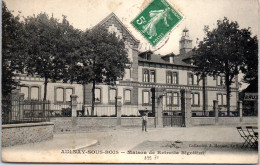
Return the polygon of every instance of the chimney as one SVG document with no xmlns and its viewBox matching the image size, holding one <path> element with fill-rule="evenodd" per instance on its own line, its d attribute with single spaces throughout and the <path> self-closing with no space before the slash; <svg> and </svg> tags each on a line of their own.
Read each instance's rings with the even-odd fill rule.
<svg viewBox="0 0 260 165">
<path fill-rule="evenodd" d="M 175 58 L 172 56 L 169 57 L 169 62 L 172 63 L 175 61 L 173 59 Z"/>
</svg>

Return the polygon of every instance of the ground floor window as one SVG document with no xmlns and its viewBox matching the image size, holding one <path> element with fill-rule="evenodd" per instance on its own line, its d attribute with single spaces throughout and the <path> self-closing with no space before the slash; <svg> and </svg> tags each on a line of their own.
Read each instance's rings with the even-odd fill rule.
<svg viewBox="0 0 260 165">
<path fill-rule="evenodd" d="M 27 100 L 39 100 L 40 98 L 40 87 L 38 86 L 21 86 L 20 90 L 22 91 L 20 92 L 24 94 L 24 99 Z"/>
<path fill-rule="evenodd" d="M 64 100 L 64 89 L 62 88 L 57 88 L 56 91 L 56 102 L 63 102 Z"/>
<path fill-rule="evenodd" d="M 101 88 L 95 88 L 95 103 L 101 103 Z"/>
<path fill-rule="evenodd" d="M 31 100 L 39 100 L 39 87 L 31 87 Z"/>
<path fill-rule="evenodd" d="M 117 94 L 117 89 L 115 88 L 110 88 L 109 91 L 109 103 L 115 103 L 115 101 Z"/>
<path fill-rule="evenodd" d="M 71 101 L 71 97 L 70 97 L 73 93 L 73 89 L 71 88 L 66 88 L 66 102 L 67 102 Z"/>
<path fill-rule="evenodd" d="M 178 92 L 167 92 L 166 95 L 166 100 L 167 106 L 178 106 L 179 104 L 179 102 L 178 99 L 179 101 L 178 96 L 179 96 Z"/>
<path fill-rule="evenodd" d="M 127 104 L 131 104 L 131 90 L 129 89 L 125 89 L 124 94 L 124 103 Z"/>
<path fill-rule="evenodd" d="M 191 102 L 192 106 L 199 106 L 200 104 L 200 97 L 199 93 L 191 93 Z"/>
<path fill-rule="evenodd" d="M 150 103 L 150 91 L 146 90 L 144 90 L 143 93 L 143 104 L 145 105 L 149 105 Z"/>
<path fill-rule="evenodd" d="M 27 100 L 29 99 L 29 87 L 27 87 L 23 86 L 22 88 L 21 86 L 21 93 L 25 94 L 24 95 L 24 99 Z"/>
<path fill-rule="evenodd" d="M 70 102 L 71 101 L 71 97 L 70 96 L 75 93 L 74 90 L 74 88 L 70 87 L 55 87 L 55 91 L 54 89 L 55 93 L 54 94 L 55 98 L 55 102 L 58 103 Z"/>
<path fill-rule="evenodd" d="M 220 106 L 226 106 L 227 105 L 226 98 L 226 94 L 217 94 L 217 99 L 219 107 Z"/>
</svg>

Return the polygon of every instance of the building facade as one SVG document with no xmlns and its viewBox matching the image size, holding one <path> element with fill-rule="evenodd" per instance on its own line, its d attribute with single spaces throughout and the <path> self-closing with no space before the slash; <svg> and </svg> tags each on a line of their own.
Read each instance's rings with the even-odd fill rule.
<svg viewBox="0 0 260 165">
<path fill-rule="evenodd" d="M 130 62 L 126 69 L 124 78 L 120 80 L 118 84 L 112 86 L 101 84 L 96 85 L 95 94 L 95 102 L 97 106 L 95 113 L 96 116 L 109 115 L 113 116 L 114 112 L 111 107 L 115 106 L 115 96 L 122 96 L 122 115 L 127 116 L 139 116 L 138 110 L 146 109 L 152 110 L 151 88 L 160 88 L 164 89 L 165 93 L 163 100 L 163 109 L 168 110 L 177 111 L 181 110 L 180 99 L 180 90 L 187 89 L 191 90 L 191 95 L 192 111 L 202 111 L 203 108 L 209 111 L 213 109 L 213 100 L 218 100 L 218 104 L 225 112 L 226 98 L 226 91 L 224 77 L 220 76 L 214 77 L 209 76 L 205 78 L 205 89 L 203 92 L 203 83 L 200 77 L 196 76 L 194 72 L 194 66 L 191 59 L 192 53 L 192 41 L 189 37 L 189 30 L 185 28 L 179 42 L 180 46 L 180 54 L 176 55 L 172 53 L 163 56 L 156 54 L 151 51 L 139 52 L 138 50 L 139 42 L 127 29 L 113 12 L 98 24 L 106 27 L 108 31 L 116 33 L 117 37 L 124 40 Z M 57 83 L 49 83 L 47 98 L 55 103 L 66 103 L 70 101 L 70 95 L 75 93 L 78 97 L 78 102 L 81 102 L 85 110 L 84 115 L 90 114 L 90 108 L 92 100 L 92 96 L 91 92 L 92 88 L 91 84 L 84 85 L 76 84 L 67 84 L 59 82 Z M 16 77 L 21 83 L 20 91 L 25 94 L 25 98 L 30 99 L 43 99 L 44 80 L 38 77 L 29 77 L 24 75 L 20 75 Z M 236 105 L 238 98 L 238 79 L 236 76 L 235 81 L 231 86 L 231 112 L 236 110 Z"/>
</svg>

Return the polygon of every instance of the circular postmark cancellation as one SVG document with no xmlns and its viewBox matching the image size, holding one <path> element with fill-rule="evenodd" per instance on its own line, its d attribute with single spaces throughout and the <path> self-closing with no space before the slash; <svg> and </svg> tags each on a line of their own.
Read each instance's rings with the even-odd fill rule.
<svg viewBox="0 0 260 165">
<path fill-rule="evenodd" d="M 163 47 L 168 41 L 171 33 L 173 29 L 177 27 L 177 26 L 183 19 L 183 15 L 169 4 L 166 0 L 156 0 L 152 1 L 149 5 L 148 0 L 145 0 L 140 8 L 138 8 L 142 10 L 141 12 L 131 23 L 135 28 L 137 31 L 141 33 L 144 38 L 148 41 L 148 43 L 152 45 L 152 50 L 149 45 L 149 50 L 156 51 Z M 147 5 L 148 4 L 146 8 L 143 7 Z"/>
</svg>

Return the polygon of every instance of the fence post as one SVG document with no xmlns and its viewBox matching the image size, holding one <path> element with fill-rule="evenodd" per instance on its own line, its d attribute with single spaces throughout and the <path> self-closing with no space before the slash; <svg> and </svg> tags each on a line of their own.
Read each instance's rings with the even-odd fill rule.
<svg viewBox="0 0 260 165">
<path fill-rule="evenodd" d="M 121 127 L 121 115 L 122 111 L 121 113 L 122 102 L 121 101 L 122 97 L 120 96 L 116 96 L 115 108 L 116 108 L 117 123 L 116 127 L 119 128 Z"/>
<path fill-rule="evenodd" d="M 254 114 L 253 112 L 254 116 L 258 116 L 258 100 L 255 100 L 254 103 Z M 242 103 L 241 106 L 242 108 Z"/>
<path fill-rule="evenodd" d="M 8 112 L 8 122 L 13 122 L 11 121 L 14 120 L 14 121 L 18 119 L 16 119 L 17 108 L 19 111 L 20 106 L 19 93 L 17 90 L 15 90 L 11 92 L 11 105 L 10 112 Z M 8 123 L 10 124 L 12 123 Z"/>
<path fill-rule="evenodd" d="M 73 94 L 71 96 L 70 94 L 71 100 L 71 104 L 72 112 L 71 113 L 72 117 L 77 117 L 77 95 Z"/>
<path fill-rule="evenodd" d="M 242 101 L 237 101 L 237 109 L 239 114 L 240 120 L 241 123 L 243 119 L 243 117 L 242 119 L 243 115 L 242 106 Z"/>
<path fill-rule="evenodd" d="M 156 113 L 155 114 L 154 120 L 155 126 L 156 128 L 160 128 L 163 127 L 163 101 L 164 93 L 164 89 L 160 88 L 153 88 L 151 89 L 152 93 L 152 112 Z"/>
<path fill-rule="evenodd" d="M 77 95 L 73 94 L 71 96 L 70 94 L 71 100 L 71 110 L 72 124 L 72 130 L 75 131 L 77 130 Z"/>
<path fill-rule="evenodd" d="M 192 125 L 191 120 L 191 115 L 192 117 L 191 112 L 191 91 L 186 89 L 182 89 L 181 92 L 181 106 L 183 121 L 182 127 L 190 127 Z"/>
<path fill-rule="evenodd" d="M 23 93 L 19 93 L 19 119 L 22 120 L 23 120 L 24 116 L 24 94 Z"/>
<path fill-rule="evenodd" d="M 213 108 L 215 116 L 215 124 L 219 123 L 218 122 L 219 111 L 217 110 L 219 110 L 218 107 L 218 101 L 217 100 L 213 100 Z"/>
</svg>

